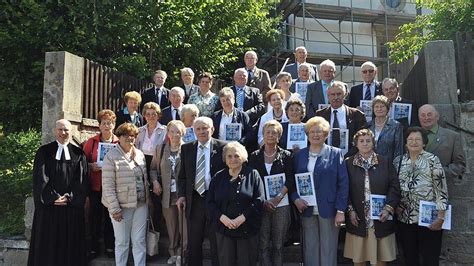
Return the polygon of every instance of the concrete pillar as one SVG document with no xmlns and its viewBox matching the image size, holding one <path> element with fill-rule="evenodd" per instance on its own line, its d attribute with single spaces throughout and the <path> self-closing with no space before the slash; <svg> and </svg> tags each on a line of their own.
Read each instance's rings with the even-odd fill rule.
<svg viewBox="0 0 474 266">
<path fill-rule="evenodd" d="M 42 126 L 42 144 L 49 143 L 55 139 L 52 130 L 55 125 L 55 121 L 62 118 L 67 119 L 75 126 L 72 131 L 77 131 L 77 125 L 81 123 L 82 119 L 82 97 L 84 69 L 84 60 L 83 58 L 64 51 L 58 52 L 47 52 L 45 55 L 45 67 L 44 78 L 43 101 Z"/>
<path fill-rule="evenodd" d="M 426 73 L 426 79 L 428 91 L 428 103 L 445 104 L 458 104 L 457 87 L 456 64 L 455 58 L 454 45 L 451 40 L 439 40 L 437 41 L 430 41 L 425 45 L 424 50 Z"/>
</svg>

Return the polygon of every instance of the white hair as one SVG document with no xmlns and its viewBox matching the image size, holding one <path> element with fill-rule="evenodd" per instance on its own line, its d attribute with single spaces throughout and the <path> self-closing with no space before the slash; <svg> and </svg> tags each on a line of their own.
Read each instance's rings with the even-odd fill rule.
<svg viewBox="0 0 474 266">
<path fill-rule="evenodd" d="M 323 66 L 327 66 L 333 68 L 333 70 L 336 70 L 336 67 L 335 63 L 331 60 L 329 59 L 328 59 L 324 60 L 324 61 L 320 63 L 320 68 L 321 70 Z"/>
<path fill-rule="evenodd" d="M 178 92 L 180 96 L 184 98 L 185 97 L 185 93 L 183 89 L 180 87 L 176 86 L 170 89 L 170 93 L 174 91 Z"/>
<path fill-rule="evenodd" d="M 185 67 L 181 69 L 180 72 L 181 74 L 185 73 L 189 73 L 190 75 L 194 76 L 194 73 L 192 69 L 188 67 Z"/>
<path fill-rule="evenodd" d="M 295 52 L 299 50 L 304 50 L 307 54 L 307 48 L 306 50 L 305 46 L 300 46 L 295 48 Z"/>
<path fill-rule="evenodd" d="M 370 67 L 374 68 L 375 70 L 377 69 L 376 65 L 372 62 L 371 61 L 367 61 L 365 62 L 361 65 L 361 69 L 362 69 L 367 66 Z"/>
<path fill-rule="evenodd" d="M 213 127 L 213 120 L 211 118 L 203 116 L 196 118 L 193 123 L 193 127 L 195 127 L 197 123 L 202 123 L 210 127 Z"/>
<path fill-rule="evenodd" d="M 257 60 L 258 58 L 258 57 L 255 51 L 247 51 L 244 56 L 245 57 L 249 54 L 254 55 Z"/>
<path fill-rule="evenodd" d="M 234 75 L 235 75 L 239 72 L 242 72 L 246 74 L 244 75 L 248 75 L 248 73 L 246 69 L 244 68 L 239 68 L 234 71 Z"/>
</svg>

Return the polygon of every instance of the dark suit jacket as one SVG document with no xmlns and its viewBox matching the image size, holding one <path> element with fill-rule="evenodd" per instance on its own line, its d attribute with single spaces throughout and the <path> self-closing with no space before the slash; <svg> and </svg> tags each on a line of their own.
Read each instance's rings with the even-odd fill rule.
<svg viewBox="0 0 474 266">
<path fill-rule="evenodd" d="M 263 98 L 262 95 L 258 89 L 253 87 L 245 86 L 244 89 L 245 92 L 244 99 L 243 111 L 246 112 L 250 119 L 250 124 L 255 124 L 259 117 L 265 113 L 265 106 L 263 102 Z M 232 86 L 231 89 L 233 90 L 236 100 L 235 107 L 237 107 L 237 94 L 235 86 Z M 220 101 L 219 101 L 216 107 L 216 110 L 221 110 L 222 108 Z"/>
<path fill-rule="evenodd" d="M 194 141 L 182 145 L 181 150 L 181 163 L 180 170 L 177 182 L 178 184 L 178 188 L 177 193 L 178 197 L 186 197 L 186 213 L 188 218 L 191 212 L 193 195 L 196 172 L 196 167 L 197 151 L 198 141 Z M 224 169 L 225 166 L 222 155 L 223 148 L 227 142 L 211 138 L 210 170 L 210 176 L 212 177 L 220 170 Z"/>
<path fill-rule="evenodd" d="M 160 123 L 161 124 L 165 126 L 172 120 L 173 120 L 172 113 L 172 105 L 169 106 L 163 109 L 162 110 L 161 114 Z"/>
<path fill-rule="evenodd" d="M 360 106 L 360 100 L 363 100 L 364 97 L 363 92 L 363 85 L 365 84 L 361 83 L 363 84 L 359 84 L 352 87 L 349 94 L 348 106 L 355 108 L 359 106 Z M 383 95 L 382 86 L 381 88 L 381 83 L 375 81 L 375 96 L 379 95 Z"/>
<path fill-rule="evenodd" d="M 130 114 L 124 114 L 124 109 L 122 109 L 116 112 L 116 118 L 115 129 L 116 129 L 122 124 L 126 122 L 131 122 L 131 118 Z M 138 128 L 144 125 L 145 125 L 143 117 L 140 113 L 137 112 L 138 118 L 137 123 L 135 123 L 135 126 L 139 127 Z"/>
<path fill-rule="evenodd" d="M 266 102 L 265 97 L 266 93 L 270 90 L 272 85 L 270 80 L 269 73 L 265 70 L 255 67 L 255 71 L 253 74 L 253 78 L 249 79 L 249 86 L 252 87 L 258 88 L 263 97 L 265 104 Z"/>
<path fill-rule="evenodd" d="M 232 123 L 241 123 L 242 125 L 242 131 L 241 135 L 242 137 L 240 141 L 238 141 L 244 145 L 246 145 L 247 135 L 251 129 L 251 126 L 249 122 L 249 118 L 247 114 L 246 113 L 235 108 L 234 109 L 232 120 Z M 212 116 L 211 117 L 213 121 L 214 127 L 214 132 L 212 137 L 216 139 L 218 139 L 219 135 L 220 125 L 222 117 L 223 110 L 219 110 L 219 111 L 214 112 Z"/>
<path fill-rule="evenodd" d="M 305 101 L 306 109 L 306 116 L 308 119 L 314 117 L 316 112 L 318 109 L 318 105 L 321 104 L 325 104 L 325 100 L 324 99 L 322 83 L 321 81 L 317 81 L 310 84 L 309 83 Z"/>
<path fill-rule="evenodd" d="M 326 219 L 335 217 L 337 210 L 344 211 L 347 209 L 349 188 L 347 169 L 343 157 L 342 150 L 328 145 L 324 145 L 316 162 L 313 174 L 314 186 L 317 200 L 318 210 L 321 217 Z M 309 148 L 308 147 L 298 151 L 294 156 L 294 170 L 295 174 L 308 172 L 307 166 L 309 158 Z M 303 212 L 302 216 L 309 217 L 313 214 L 313 207 L 309 207 Z M 291 196 L 293 202 L 300 197 L 295 191 Z"/>
<path fill-rule="evenodd" d="M 293 166 L 293 157 L 290 152 L 279 147 L 277 147 L 277 154 L 273 163 L 270 171 L 270 175 L 285 173 L 285 185 L 288 190 L 288 195 L 290 195 L 296 191 L 294 175 Z M 264 177 L 269 175 L 266 170 L 265 164 L 264 151 L 264 145 L 258 150 L 254 151 L 249 157 L 249 166 L 254 169 L 258 170 L 264 184 Z"/>
<path fill-rule="evenodd" d="M 460 134 L 454 131 L 444 128 L 440 126 L 436 136 L 436 138 L 432 144 L 426 147 L 426 151 L 427 151 L 435 155 L 439 158 L 445 172 L 446 178 L 453 180 L 453 179 L 463 175 L 465 171 L 466 166 L 466 162 L 465 155 L 463 147 L 463 142 Z"/>
<path fill-rule="evenodd" d="M 290 73 L 293 79 L 297 79 L 298 77 L 297 63 L 291 63 L 286 66 L 283 71 Z M 310 75 L 310 79 L 313 81 L 319 81 L 319 76 L 317 68 L 317 66 L 313 64 L 306 62 L 306 63 L 310 65 L 310 70 L 311 74 Z"/>
<path fill-rule="evenodd" d="M 366 124 L 367 124 L 366 119 L 364 113 L 357 109 L 353 108 L 343 105 L 344 108 L 346 108 L 346 120 L 347 128 L 349 131 L 349 151 L 347 157 L 356 152 L 354 150 L 350 151 L 353 146 L 353 142 L 352 144 L 353 137 L 358 130 L 365 128 Z M 331 108 L 330 106 L 323 109 L 317 111 L 315 115 L 320 116 L 327 120 L 330 124 L 331 112 Z"/>
<path fill-rule="evenodd" d="M 163 87 L 163 91 L 160 102 L 159 103 L 157 102 L 157 98 L 155 92 L 155 87 L 152 87 L 143 92 L 144 93 L 140 96 L 142 97 L 141 108 L 142 109 L 145 104 L 149 102 L 155 102 L 159 104 L 160 108 L 163 109 L 170 105 L 169 98 L 169 89 Z"/>
<path fill-rule="evenodd" d="M 199 91 L 200 87 L 197 85 L 193 84 L 191 88 L 191 94 L 187 94 L 189 93 L 187 92 L 185 87 L 183 83 L 180 87 L 185 91 L 185 97 L 183 103 L 185 103 L 185 105 L 188 101 L 190 96 L 195 93 Z"/>
</svg>

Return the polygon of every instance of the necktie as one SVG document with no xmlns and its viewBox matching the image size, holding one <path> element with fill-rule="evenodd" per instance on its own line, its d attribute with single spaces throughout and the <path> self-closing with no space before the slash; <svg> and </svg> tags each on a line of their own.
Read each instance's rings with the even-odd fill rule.
<svg viewBox="0 0 474 266">
<path fill-rule="evenodd" d="M 179 111 L 178 109 L 174 109 L 175 111 L 175 120 L 180 120 Z"/>
<path fill-rule="evenodd" d="M 248 78 L 247 85 L 249 86 L 251 82 L 252 78 L 252 70 L 247 70 L 248 72 Z"/>
<path fill-rule="evenodd" d="M 340 128 L 337 116 L 338 111 L 336 110 L 333 111 L 334 115 L 334 118 L 332 128 L 332 146 L 337 147 L 341 146 L 340 145 L 340 133 L 339 128 Z"/>
<path fill-rule="evenodd" d="M 364 98 L 364 100 L 371 100 L 371 97 L 370 84 L 366 84 L 366 90 Z"/>
<path fill-rule="evenodd" d="M 196 170 L 195 189 L 198 193 L 202 196 L 205 191 L 205 152 L 204 148 L 206 148 L 202 145 L 199 145 L 199 151 L 200 155 L 198 161 Z"/>
<path fill-rule="evenodd" d="M 244 93 L 242 88 L 237 88 L 237 105 L 238 109 L 243 110 L 244 97 Z"/>
<path fill-rule="evenodd" d="M 159 90 L 157 87 L 155 90 L 155 98 L 156 96 L 155 102 L 158 104 L 160 104 L 159 94 Z"/>
</svg>

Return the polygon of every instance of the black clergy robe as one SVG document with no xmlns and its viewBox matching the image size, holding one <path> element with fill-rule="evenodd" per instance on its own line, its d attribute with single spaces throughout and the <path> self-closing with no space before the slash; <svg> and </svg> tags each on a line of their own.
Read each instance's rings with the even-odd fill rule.
<svg viewBox="0 0 474 266">
<path fill-rule="evenodd" d="M 90 187 L 86 157 L 81 149 L 71 144 L 67 145 L 71 159 L 66 161 L 64 150 L 59 161 L 55 159 L 58 146 L 56 141 L 40 147 L 36 153 L 33 171 L 33 192 L 35 208 L 29 254 L 28 265 L 87 265 L 85 237 L 84 203 Z M 54 201 L 66 193 L 71 194 L 71 199 L 66 206 L 55 206 Z"/>
</svg>

